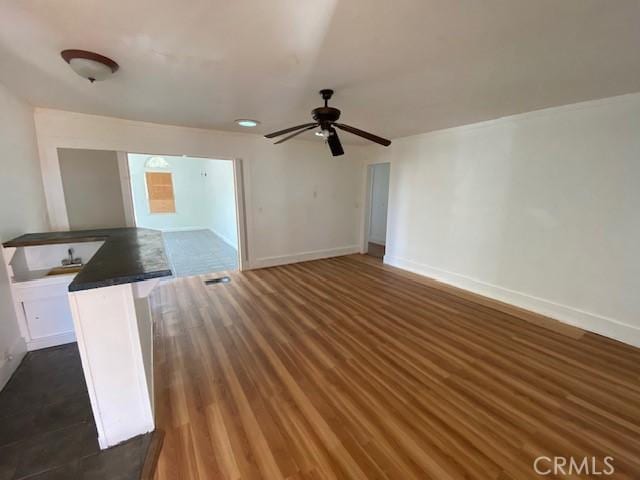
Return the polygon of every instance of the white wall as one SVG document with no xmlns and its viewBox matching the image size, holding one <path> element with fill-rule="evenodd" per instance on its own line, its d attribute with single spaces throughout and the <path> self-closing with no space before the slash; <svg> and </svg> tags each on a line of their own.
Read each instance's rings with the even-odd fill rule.
<svg viewBox="0 0 640 480">
<path fill-rule="evenodd" d="M 58 153 L 67 214 L 69 222 L 69 229 L 76 230 L 99 228 L 125 227 L 126 223 L 117 153 L 113 151 L 78 149 L 59 149 Z"/>
<path fill-rule="evenodd" d="M 194 228 L 211 229 L 233 247 L 237 249 L 237 231 L 233 165 L 232 161 L 178 156 L 161 155 L 169 166 L 165 168 L 148 168 L 144 165 L 152 155 L 142 154 L 128 154 L 133 200 L 137 226 L 169 231 Z M 148 195 L 145 176 L 146 171 L 163 171 L 172 173 L 176 213 L 151 214 L 149 210 Z"/>
<path fill-rule="evenodd" d="M 389 183 L 390 167 L 389 163 L 374 164 L 370 166 L 371 172 L 371 188 L 369 232 L 369 241 L 375 243 L 383 245 L 386 243 L 386 234 L 388 205 Z"/>
<path fill-rule="evenodd" d="M 144 165 L 152 155 L 142 154 L 128 154 L 129 168 L 136 221 L 136 226 L 164 230 L 177 230 L 189 228 L 208 228 L 208 211 L 205 196 L 205 165 L 207 161 L 203 159 L 178 156 L 162 156 L 170 167 L 161 169 L 153 168 L 148 168 Z M 150 213 L 145 175 L 146 171 L 164 171 L 172 174 L 176 212 L 155 214 Z"/>
<path fill-rule="evenodd" d="M 42 183 L 39 166 L 32 108 L 15 97 L 0 83 L 0 242 L 29 231 L 34 232 L 48 230 L 48 225 Z M 20 334 L 14 309 L 4 262 L 0 262 L 0 330 L 0 388 L 2 388 L 20 361 L 26 350 L 26 346 Z M 15 358 L 11 361 L 5 360 L 9 354 Z"/>
<path fill-rule="evenodd" d="M 206 182 L 205 191 L 207 198 L 209 221 L 208 226 L 212 230 L 226 242 L 235 248 L 237 248 L 236 206 L 235 201 L 233 165 L 230 161 L 207 160 L 205 166 L 206 173 L 205 182 Z"/>
<path fill-rule="evenodd" d="M 370 161 L 390 160 L 392 164 L 386 262 L 547 315 L 632 344 L 640 346 L 640 166 L 640 93 L 551 109 L 396 140 L 388 151 L 370 150 Z"/>
<path fill-rule="evenodd" d="M 64 206 L 56 148 L 85 148 L 213 158 L 239 158 L 243 161 L 249 264 L 255 267 L 360 251 L 361 237 L 362 156 L 365 147 L 348 145 L 346 156 L 333 158 L 320 141 L 293 141 L 276 146 L 262 136 L 161 125 L 45 109 L 36 109 L 35 119 L 48 207 L 53 228 L 64 228 L 68 225 Z"/>
</svg>

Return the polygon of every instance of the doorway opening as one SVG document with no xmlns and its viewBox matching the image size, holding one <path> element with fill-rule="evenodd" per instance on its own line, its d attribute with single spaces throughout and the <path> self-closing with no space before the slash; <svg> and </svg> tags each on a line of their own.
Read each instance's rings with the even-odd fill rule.
<svg viewBox="0 0 640 480">
<path fill-rule="evenodd" d="M 131 194 L 130 202 L 136 227 L 156 229 L 163 232 L 167 256 L 176 277 L 185 277 L 239 269 L 238 240 L 238 223 L 233 160 L 180 156 L 128 153 L 127 160 L 129 190 Z"/>
<path fill-rule="evenodd" d="M 367 220 L 365 223 L 365 250 L 368 255 L 381 259 L 385 256 L 386 247 L 387 217 L 389 189 L 390 169 L 390 163 L 381 163 L 377 164 L 369 165 L 367 174 L 369 195 L 368 204 Z"/>
</svg>

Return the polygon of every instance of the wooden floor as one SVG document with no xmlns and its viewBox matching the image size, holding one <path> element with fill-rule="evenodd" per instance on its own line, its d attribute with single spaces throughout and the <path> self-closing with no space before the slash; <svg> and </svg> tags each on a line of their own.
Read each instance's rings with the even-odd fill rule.
<svg viewBox="0 0 640 480">
<path fill-rule="evenodd" d="M 597 478 L 640 478 L 640 350 L 586 332 L 543 327 L 417 281 L 366 256 L 356 255 L 241 273 L 231 272 L 232 283 L 205 286 L 201 277 L 177 279 L 155 291 L 152 301 L 156 326 L 156 405 L 159 427 L 167 432 L 155 479 L 348 479 L 352 478 L 437 479 L 540 479 L 533 470 L 533 460 L 539 456 L 595 457 L 600 469 L 605 455 L 614 457 L 615 476 Z"/>
</svg>

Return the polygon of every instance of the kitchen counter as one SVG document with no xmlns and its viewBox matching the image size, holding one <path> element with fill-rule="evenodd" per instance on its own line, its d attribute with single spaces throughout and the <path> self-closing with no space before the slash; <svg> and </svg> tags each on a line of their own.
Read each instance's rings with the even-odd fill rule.
<svg viewBox="0 0 640 480">
<path fill-rule="evenodd" d="M 75 277 L 68 287 L 71 292 L 136 282 L 173 275 L 165 254 L 163 237 L 160 231 L 141 228 L 115 228 L 105 229 L 36 233 L 26 234 L 3 243 L 3 247 L 22 247 L 79 242 L 105 241 L 104 243 Z"/>
<path fill-rule="evenodd" d="M 162 278 L 172 275 L 165 253 L 162 232 L 141 228 L 104 229 L 26 234 L 4 243 L 3 257 L 10 275 L 16 314 L 31 350 L 77 341 L 100 449 L 106 449 L 154 430 L 153 320 L 149 296 Z M 47 275 L 51 268 L 58 265 L 71 246 L 86 263 L 76 275 Z M 45 275 L 32 280 L 16 281 L 16 271 L 24 277 L 25 271 Z"/>
</svg>

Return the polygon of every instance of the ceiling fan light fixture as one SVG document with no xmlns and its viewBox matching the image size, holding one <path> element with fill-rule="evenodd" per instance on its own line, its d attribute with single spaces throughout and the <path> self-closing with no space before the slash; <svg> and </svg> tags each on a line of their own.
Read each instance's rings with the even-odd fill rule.
<svg viewBox="0 0 640 480">
<path fill-rule="evenodd" d="M 91 83 L 98 81 L 105 80 L 119 69 L 119 65 L 111 59 L 97 53 L 83 50 L 71 49 L 61 51 L 62 58 L 68 63 L 72 70 L 82 77 L 88 79 Z"/>
<path fill-rule="evenodd" d="M 336 128 L 366 139 L 373 142 L 386 147 L 390 145 L 391 141 L 373 134 L 345 124 L 338 123 L 341 113 L 339 109 L 328 106 L 328 102 L 331 98 L 334 92 L 329 89 L 324 89 L 319 92 L 324 101 L 324 106 L 313 109 L 311 113 L 315 122 L 298 125 L 264 135 L 267 138 L 283 137 L 273 143 L 280 144 L 310 130 L 320 128 L 320 131 L 316 131 L 315 135 L 324 137 L 329 148 L 333 156 L 339 156 L 344 154 L 344 150 L 341 144 Z"/>
<path fill-rule="evenodd" d="M 260 122 L 256 120 L 250 119 L 238 119 L 234 122 L 238 125 L 242 127 L 249 128 L 253 128 L 260 124 Z"/>
</svg>

